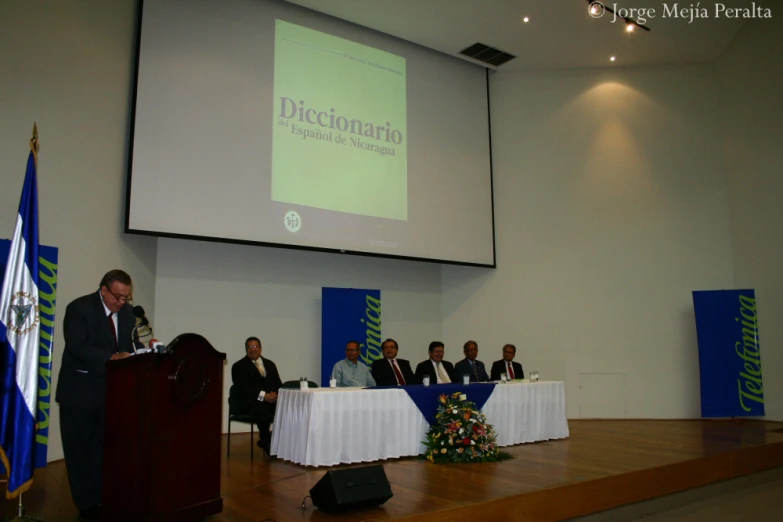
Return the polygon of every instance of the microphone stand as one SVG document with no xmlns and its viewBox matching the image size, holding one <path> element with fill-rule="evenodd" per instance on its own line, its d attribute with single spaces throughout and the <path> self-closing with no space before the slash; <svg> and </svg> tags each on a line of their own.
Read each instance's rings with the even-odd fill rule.
<svg viewBox="0 0 783 522">
<path fill-rule="evenodd" d="M 141 342 L 139 339 L 138 331 L 141 327 L 146 326 L 149 330 L 151 338 L 154 338 L 154 332 L 152 327 L 148 321 L 142 321 L 141 323 L 134 326 L 131 333 L 131 338 L 134 354 L 137 353 L 136 342 Z"/>
</svg>

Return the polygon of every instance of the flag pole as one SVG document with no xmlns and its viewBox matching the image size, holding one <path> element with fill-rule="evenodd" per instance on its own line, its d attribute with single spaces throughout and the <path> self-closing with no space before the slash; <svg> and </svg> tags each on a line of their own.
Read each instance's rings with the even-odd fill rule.
<svg viewBox="0 0 783 522">
<path fill-rule="evenodd" d="M 43 518 L 25 514 L 26 509 L 22 502 L 22 498 L 23 494 L 19 494 L 18 501 L 17 516 L 10 521 L 13 522 L 42 522 L 45 520 Z"/>
<path fill-rule="evenodd" d="M 19 493 L 18 499 L 17 516 L 10 521 L 13 522 L 44 522 L 43 518 L 24 514 L 26 510 L 22 501 L 23 494 Z M 33 155 L 37 171 L 37 153 L 39 149 L 38 133 L 37 128 L 37 123 L 34 122 L 34 125 L 32 133 L 32 137 L 30 140 L 30 148 Z M 37 429 L 37 422 L 36 424 L 36 431 Z"/>
</svg>

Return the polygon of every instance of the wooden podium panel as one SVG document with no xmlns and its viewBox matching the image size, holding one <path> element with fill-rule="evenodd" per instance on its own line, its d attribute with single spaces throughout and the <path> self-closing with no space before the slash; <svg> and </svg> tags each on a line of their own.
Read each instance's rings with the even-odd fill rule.
<svg viewBox="0 0 783 522">
<path fill-rule="evenodd" d="M 107 366 L 106 430 L 104 447 L 102 521 L 196 521 L 222 511 L 222 499 L 220 495 L 221 431 L 224 354 L 216 351 L 207 340 L 197 334 L 182 334 L 169 345 L 171 353 L 161 354 L 149 353 L 109 362 Z"/>
</svg>

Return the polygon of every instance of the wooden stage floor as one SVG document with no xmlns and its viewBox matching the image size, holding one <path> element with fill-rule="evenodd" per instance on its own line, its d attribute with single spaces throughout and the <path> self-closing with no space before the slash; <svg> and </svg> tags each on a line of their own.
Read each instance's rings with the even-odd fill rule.
<svg viewBox="0 0 783 522">
<path fill-rule="evenodd" d="M 351 511 L 335 516 L 314 510 L 308 498 L 306 510 L 300 509 L 304 497 L 325 472 L 325 468 L 307 468 L 264 456 L 257 449 L 255 463 L 250 461 L 249 434 L 232 435 L 231 458 L 223 461 L 222 478 L 223 513 L 207 520 L 232 522 L 341 520 L 348 521 L 405 519 L 431 522 L 471 520 L 563 520 L 768 469 L 783 465 L 783 423 L 757 421 L 661 420 L 571 420 L 570 439 L 504 447 L 515 459 L 499 463 L 436 465 L 415 458 L 395 459 L 382 462 L 395 496 L 380 508 Z M 37 472 L 34 487 L 24 497 L 30 515 L 43 516 L 47 522 L 79 520 L 70 498 L 64 463 L 60 460 Z M 16 512 L 10 502 L 2 499 L 2 515 L 10 518 Z"/>
</svg>

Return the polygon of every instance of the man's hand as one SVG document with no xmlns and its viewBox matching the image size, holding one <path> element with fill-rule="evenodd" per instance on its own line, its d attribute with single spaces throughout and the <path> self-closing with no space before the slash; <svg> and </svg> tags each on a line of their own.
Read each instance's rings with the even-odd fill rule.
<svg viewBox="0 0 783 522">
<path fill-rule="evenodd" d="M 270 403 L 276 403 L 277 395 L 277 393 L 273 392 L 267 392 L 264 397 L 264 401 Z"/>
<path fill-rule="evenodd" d="M 112 355 L 110 359 L 111 360 L 123 359 L 131 356 L 131 354 L 127 352 L 119 352 L 112 354 Z"/>
</svg>

